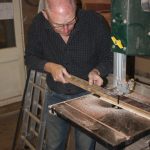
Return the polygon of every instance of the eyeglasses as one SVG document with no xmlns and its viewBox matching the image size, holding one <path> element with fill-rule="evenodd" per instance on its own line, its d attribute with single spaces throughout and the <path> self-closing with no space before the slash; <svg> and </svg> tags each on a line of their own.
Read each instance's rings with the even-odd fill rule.
<svg viewBox="0 0 150 150">
<path fill-rule="evenodd" d="M 68 27 L 75 24 L 77 19 L 76 16 L 72 19 L 72 20 L 65 24 L 61 24 L 53 23 L 51 21 L 51 26 L 52 24 L 53 28 L 57 29 L 61 29 L 67 26 Z"/>
</svg>

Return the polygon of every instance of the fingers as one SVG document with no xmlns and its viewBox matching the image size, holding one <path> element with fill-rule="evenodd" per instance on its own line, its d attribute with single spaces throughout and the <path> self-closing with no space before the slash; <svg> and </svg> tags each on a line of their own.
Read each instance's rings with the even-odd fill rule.
<svg viewBox="0 0 150 150">
<path fill-rule="evenodd" d="M 98 72 L 92 71 L 91 71 L 88 76 L 89 78 L 89 85 L 93 85 L 102 86 L 103 84 L 103 79 L 99 76 L 100 75 L 96 73 Z"/>
<path fill-rule="evenodd" d="M 89 85 L 93 85 L 102 86 L 103 84 L 103 80 L 100 76 L 96 75 L 89 78 Z"/>
<path fill-rule="evenodd" d="M 101 77 L 98 79 L 93 81 L 93 84 L 98 86 L 102 86 L 103 85 L 103 81 Z"/>
<path fill-rule="evenodd" d="M 71 76 L 64 67 L 63 69 L 62 67 L 62 71 L 60 75 L 60 81 L 63 83 L 68 83 L 66 79 L 64 78 L 70 78 Z"/>
<path fill-rule="evenodd" d="M 71 76 L 64 67 L 62 70 L 64 76 L 68 78 L 72 77 Z"/>
<path fill-rule="evenodd" d="M 95 83 L 92 81 L 95 81 L 91 78 L 89 78 L 89 85 L 93 85 Z"/>
<path fill-rule="evenodd" d="M 71 76 L 63 66 L 59 65 L 58 64 L 56 68 L 55 66 L 54 72 L 53 70 L 52 74 L 54 81 L 57 81 L 63 83 L 68 83 L 65 79 L 65 77 L 70 78 Z"/>
<path fill-rule="evenodd" d="M 54 81 L 57 81 L 63 83 L 67 83 L 62 73 L 58 74 L 58 75 L 54 77 Z"/>
<path fill-rule="evenodd" d="M 51 74 L 55 82 L 56 81 L 64 83 L 68 83 L 65 79 L 65 77 L 70 78 L 71 76 L 63 66 L 55 63 L 49 62 L 45 64 L 44 69 L 45 71 Z"/>
</svg>

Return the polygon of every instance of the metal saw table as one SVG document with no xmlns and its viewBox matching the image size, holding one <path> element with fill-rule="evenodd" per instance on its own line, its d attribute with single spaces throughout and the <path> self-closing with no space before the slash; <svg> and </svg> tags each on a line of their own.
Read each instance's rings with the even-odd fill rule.
<svg viewBox="0 0 150 150">
<path fill-rule="evenodd" d="M 138 102 L 133 99 L 124 96 L 120 97 L 120 100 L 118 101 L 115 96 L 111 95 L 108 90 L 106 90 L 97 86 L 89 86 L 88 82 L 75 76 L 70 77 L 72 78 L 67 79 L 70 83 L 86 90 L 96 95 L 89 94 L 73 99 L 69 100 L 49 106 L 51 113 L 55 114 L 64 119 L 72 123 L 72 125 L 78 128 L 95 139 L 99 143 L 104 145 L 106 148 L 111 149 L 119 150 L 133 143 L 139 139 L 147 135 L 150 136 L 150 105 Z M 147 140 L 150 142 L 150 139 Z"/>
<path fill-rule="evenodd" d="M 120 149 L 125 147 L 139 139 L 145 136 L 150 134 L 150 120 L 146 119 L 135 114 L 129 112 L 123 109 L 112 107 L 112 105 L 108 103 L 103 101 L 99 98 L 91 94 L 90 94 L 83 96 L 70 100 L 50 106 L 50 111 L 57 114 L 60 117 L 67 120 L 73 124 L 75 126 L 80 129 L 84 132 L 92 137 L 98 142 L 104 145 L 106 148 L 111 149 Z"/>
</svg>

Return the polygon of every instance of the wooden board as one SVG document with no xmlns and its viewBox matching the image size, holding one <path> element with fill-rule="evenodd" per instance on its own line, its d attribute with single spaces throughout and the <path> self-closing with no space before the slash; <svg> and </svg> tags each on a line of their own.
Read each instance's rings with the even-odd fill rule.
<svg viewBox="0 0 150 150">
<path fill-rule="evenodd" d="M 118 104 L 118 100 L 116 96 L 110 95 L 108 94 L 110 93 L 109 91 L 102 88 L 98 86 L 94 85 L 88 85 L 90 84 L 86 81 L 82 79 L 72 75 L 72 77 L 70 78 L 66 78 L 66 80 L 70 83 L 86 90 L 90 92 L 100 96 L 101 100 L 105 101 L 111 104 L 116 105 L 116 106 L 124 109 L 130 112 L 134 113 L 147 119 L 150 120 L 150 109 L 149 105 L 145 105 L 139 102 L 137 102 L 132 99 L 128 98 L 124 96 L 121 96 Z"/>
</svg>

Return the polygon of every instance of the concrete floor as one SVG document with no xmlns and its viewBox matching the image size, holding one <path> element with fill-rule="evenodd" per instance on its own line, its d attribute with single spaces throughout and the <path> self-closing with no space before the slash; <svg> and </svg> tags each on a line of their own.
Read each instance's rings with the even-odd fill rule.
<svg viewBox="0 0 150 150">
<path fill-rule="evenodd" d="M 17 104 L 10 105 L 6 107 L 0 107 L 0 149 L 3 150 L 11 150 L 14 137 L 14 135 L 16 128 L 16 124 L 19 112 L 19 108 L 20 104 L 19 103 L 15 103 Z"/>
<path fill-rule="evenodd" d="M 16 125 L 17 117 L 18 115 L 16 114 L 15 114 L 2 118 L 0 118 L 0 147 L 1 147 L 0 149 L 3 150 L 11 150 L 11 148 L 14 136 Z"/>
</svg>

